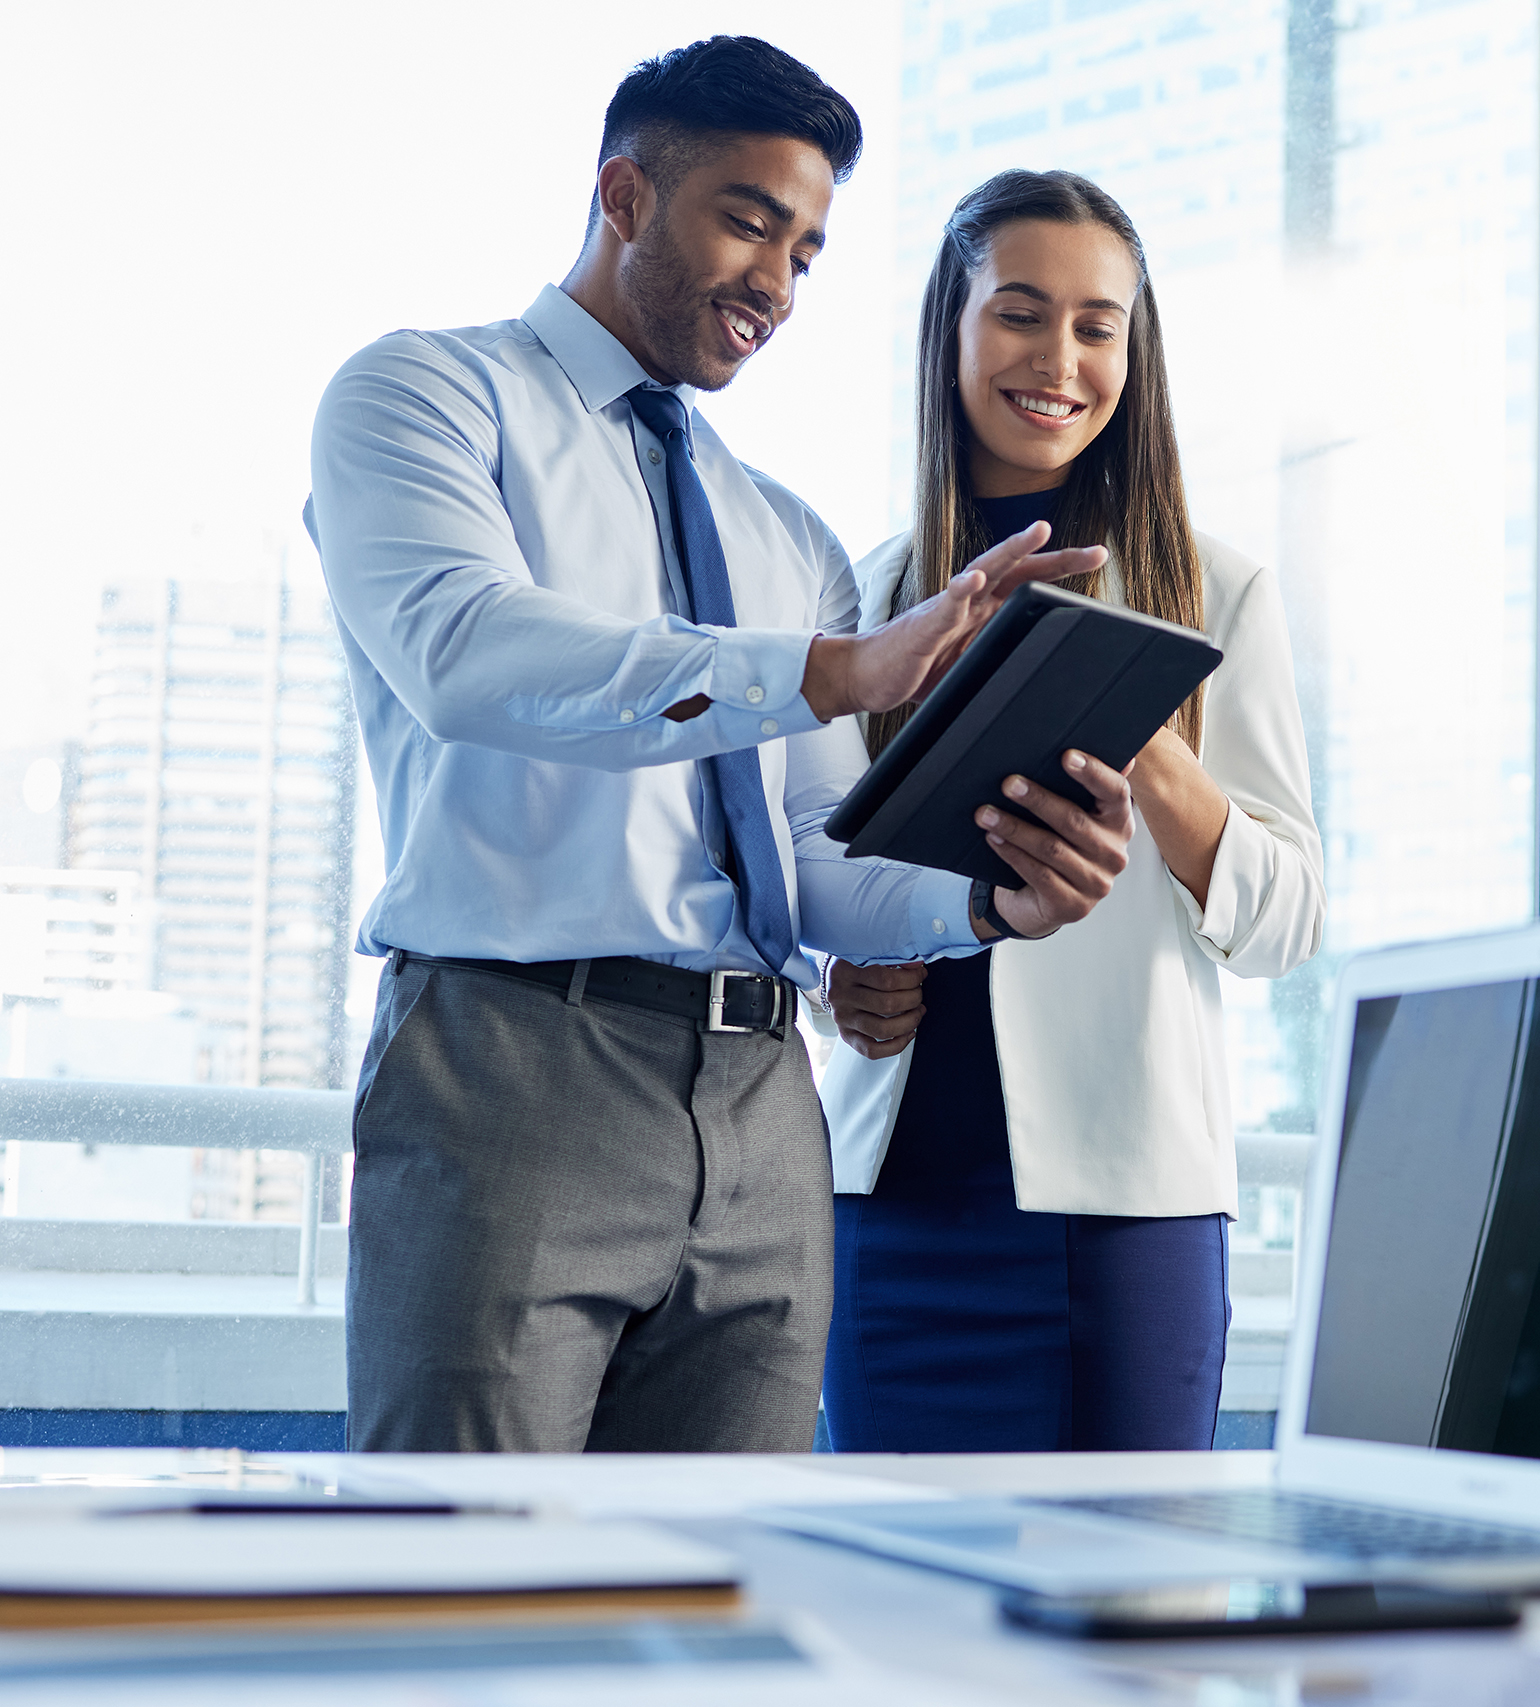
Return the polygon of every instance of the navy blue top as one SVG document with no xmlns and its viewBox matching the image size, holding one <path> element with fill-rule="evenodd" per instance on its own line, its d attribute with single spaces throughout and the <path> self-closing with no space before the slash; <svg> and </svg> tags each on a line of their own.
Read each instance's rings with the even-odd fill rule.
<svg viewBox="0 0 1540 1707">
<path fill-rule="evenodd" d="M 922 991 L 926 1010 L 915 1040 L 913 1060 L 890 1145 L 873 1193 L 878 1198 L 930 1201 L 938 1197 L 974 1197 L 978 1192 L 1014 1194 L 1003 1096 L 989 998 L 989 953 L 931 962 Z M 1052 521 L 1059 493 L 1051 491 L 976 502 L 995 543 L 1041 519 Z"/>
</svg>

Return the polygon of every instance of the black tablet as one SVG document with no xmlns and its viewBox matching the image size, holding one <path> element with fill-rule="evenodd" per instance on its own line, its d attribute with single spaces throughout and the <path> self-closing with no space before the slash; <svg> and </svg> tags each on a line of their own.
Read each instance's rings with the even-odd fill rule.
<svg viewBox="0 0 1540 1707">
<path fill-rule="evenodd" d="M 846 857 L 878 856 L 959 873 L 1015 889 L 1023 881 L 989 846 L 973 815 L 986 802 L 1030 818 L 1000 793 L 1002 779 L 1014 773 L 1085 806 L 1093 798 L 1062 769 L 1061 756 L 1068 748 L 1079 748 L 1120 771 L 1221 661 L 1222 653 L 1204 634 L 1035 582 L 1014 592 L 826 822 L 826 834 L 847 844 Z"/>
</svg>

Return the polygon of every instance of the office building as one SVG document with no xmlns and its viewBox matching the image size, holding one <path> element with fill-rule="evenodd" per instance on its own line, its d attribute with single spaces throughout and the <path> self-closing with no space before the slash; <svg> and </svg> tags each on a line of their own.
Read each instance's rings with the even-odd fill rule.
<svg viewBox="0 0 1540 1707">
<path fill-rule="evenodd" d="M 52 1001 L 81 994 L 117 994 L 142 987 L 143 954 L 138 872 L 118 870 L 71 871 L 42 867 L 0 867 L 0 996 Z"/>
<path fill-rule="evenodd" d="M 140 879 L 136 872 L 0 867 L 0 1070 L 11 1077 L 80 1078 L 186 1084 L 208 1078 L 211 1054 L 208 1032 L 179 996 L 144 988 L 143 911 L 139 904 Z"/>
<path fill-rule="evenodd" d="M 10 1077 L 128 1081 L 174 1084 L 196 1083 L 207 1057 L 205 1030 L 177 996 L 143 989 L 144 954 L 138 872 L 37 867 L 0 867 L 0 1073 Z M 0 1212 L 7 1216 L 175 1220 L 187 1214 L 192 1198 L 195 1157 L 188 1151 L 9 1141 L 1 1144 Z"/>
<path fill-rule="evenodd" d="M 222 1053 L 208 1077 L 250 1084 L 324 1085 L 339 1082 L 353 777 L 353 725 L 341 654 L 324 600 L 283 587 L 166 582 L 159 585 L 110 588 L 104 593 L 91 712 L 70 819 L 71 866 L 129 868 L 140 873 L 146 913 L 144 987 L 179 995 L 221 1036 Z"/>
<path fill-rule="evenodd" d="M 356 736 L 343 660 L 324 596 L 283 584 L 168 582 L 110 587 L 103 594 L 89 723 L 69 812 L 69 864 L 79 872 L 108 867 L 138 874 L 143 912 L 141 988 L 173 997 L 198 1021 L 204 1042 L 200 1077 L 213 1082 L 320 1087 L 342 1084 L 346 1038 L 345 994 Z M 295 1162 L 253 1153 L 223 1161 L 208 1155 L 196 1208 L 213 1218 L 292 1218 L 298 1188 Z"/>
</svg>

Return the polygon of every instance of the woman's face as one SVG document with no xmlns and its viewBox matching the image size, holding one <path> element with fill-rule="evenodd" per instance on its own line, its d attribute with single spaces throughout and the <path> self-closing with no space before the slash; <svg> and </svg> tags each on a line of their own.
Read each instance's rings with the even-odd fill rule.
<svg viewBox="0 0 1540 1707">
<path fill-rule="evenodd" d="M 987 498 L 1045 490 L 1062 485 L 1075 458 L 1106 426 L 1118 404 L 1127 376 L 1129 321 L 1139 280 L 1135 263 L 1122 239 L 1102 225 L 1022 220 L 998 228 L 985 264 L 974 279 L 960 319 L 958 387 L 970 432 L 969 459 L 974 493 Z"/>
</svg>

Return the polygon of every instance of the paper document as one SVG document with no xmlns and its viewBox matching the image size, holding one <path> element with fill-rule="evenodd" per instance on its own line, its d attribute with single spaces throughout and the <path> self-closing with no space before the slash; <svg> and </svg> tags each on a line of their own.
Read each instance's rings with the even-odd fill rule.
<svg viewBox="0 0 1540 1707">
<path fill-rule="evenodd" d="M 749 1619 L 693 1623 L 658 1620 L 621 1625 L 548 1627 L 529 1631 L 441 1630 L 406 1634 L 382 1630 L 365 1644 L 356 1637 L 266 1635 L 260 1643 L 232 1638 L 113 1640 L 68 1644 L 33 1639 L 24 1653 L 0 1643 L 0 1691 L 9 1707 L 95 1707 L 205 1707 L 216 1700 L 222 1707 L 548 1707 L 838 1707 L 1004 1707 L 1018 1696 L 977 1691 L 930 1677 L 909 1678 L 864 1660 L 806 1616 L 775 1620 Z"/>
<path fill-rule="evenodd" d="M 0 1525 L 12 1518 L 182 1507 L 205 1503 L 338 1505 L 345 1502 L 333 1477 L 323 1478 L 306 1465 L 294 1469 L 275 1463 L 263 1463 L 232 1450 L 180 1451 L 149 1449 L 5 1449 L 0 1449 Z"/>
<path fill-rule="evenodd" d="M 494 1594 L 548 1590 L 722 1584 L 738 1580 L 732 1558 L 714 1548 L 644 1525 L 476 1516 L 359 1516 L 341 1512 L 322 1515 L 187 1515 L 109 1516 L 0 1523 L 0 1595 L 228 1596 Z"/>
<path fill-rule="evenodd" d="M 428 1491 L 463 1503 L 559 1509 L 585 1517 L 663 1517 L 677 1519 L 735 1516 L 766 1506 L 928 1501 L 950 1497 L 943 1489 L 804 1467 L 775 1458 L 727 1454 L 444 1454 L 382 1455 L 276 1455 L 260 1460 L 314 1476 L 329 1475 L 352 1489 L 388 1498 L 392 1490 Z"/>
</svg>

